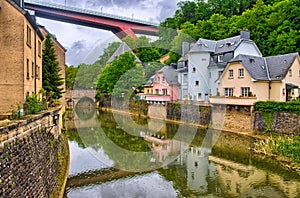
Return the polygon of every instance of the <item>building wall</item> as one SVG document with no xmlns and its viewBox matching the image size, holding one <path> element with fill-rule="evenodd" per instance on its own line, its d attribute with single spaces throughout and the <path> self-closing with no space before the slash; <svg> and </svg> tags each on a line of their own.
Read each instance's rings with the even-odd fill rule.
<svg viewBox="0 0 300 198">
<path fill-rule="evenodd" d="M 26 96 L 26 95 L 30 95 L 35 93 L 35 90 L 37 94 L 42 87 L 42 56 L 38 51 L 38 43 L 42 42 L 38 35 L 36 33 L 34 29 L 24 16 L 23 18 L 24 22 L 23 31 L 24 39 L 23 37 L 24 53 L 24 60 L 23 64 L 24 78 L 24 91 L 23 95 L 25 100 Z M 30 33 L 31 38 L 31 42 L 29 44 L 27 41 L 27 28 L 30 28 L 31 34 Z M 28 60 L 29 65 L 29 69 L 28 71 L 27 65 L 27 61 Z M 35 77 L 37 77 L 36 80 L 36 91 L 35 88 Z M 27 71 L 29 74 L 29 76 L 27 76 Z M 40 52 L 41 54 L 41 49 Z"/>
<path fill-rule="evenodd" d="M 167 91 L 167 95 L 171 96 L 171 100 L 178 100 L 180 98 L 179 87 L 178 85 L 169 85 L 166 80 L 166 79 L 163 81 L 164 76 L 162 72 L 158 73 L 157 73 L 155 77 L 155 81 L 153 83 L 153 94 L 156 94 L 156 90 L 159 90 L 158 94 L 163 95 L 163 91 L 161 90 L 166 89 Z"/>
<path fill-rule="evenodd" d="M 1 69 L 0 74 L 0 113 L 4 113 L 10 111 L 12 106 L 18 103 L 23 102 L 24 98 L 23 94 L 24 90 L 23 84 L 24 78 L 23 64 L 24 50 L 23 40 L 24 40 L 23 28 L 24 22 L 23 18 L 24 18 L 23 14 L 18 10 L 14 8 L 11 4 L 6 1 L 1 0 L 0 3 L 1 10 L 0 13 L 0 25 L 1 29 L 0 34 L 0 43 L 1 47 L 0 54 L 0 65 Z"/>
<path fill-rule="evenodd" d="M 290 68 L 291 72 L 291 76 L 289 72 L 288 72 L 284 80 L 285 83 L 290 83 L 298 86 L 298 88 L 300 88 L 300 62 L 299 57 L 297 57 Z M 299 95 L 299 90 L 300 89 L 295 89 L 291 91 L 295 94 L 291 94 L 290 96 L 292 97 L 289 99 L 296 99 Z M 284 101 L 286 100 L 281 100 Z M 287 94 L 286 92 L 285 94 Z"/>
<path fill-rule="evenodd" d="M 178 81 L 180 85 L 180 100 L 186 100 L 190 99 L 188 97 L 188 73 L 187 71 L 185 72 L 178 72 Z M 184 75 L 186 75 L 186 81 L 184 76 Z"/>
<path fill-rule="evenodd" d="M 268 92 L 269 94 L 268 86 L 268 82 L 253 82 L 253 81 L 250 75 L 241 63 L 229 63 L 226 70 L 224 72 L 221 77 L 219 87 L 220 95 L 223 96 L 225 95 L 224 89 L 227 88 L 233 88 L 233 96 L 238 97 L 242 96 L 241 88 L 244 87 L 250 87 L 250 91 L 252 92 L 253 96 L 256 96 L 257 100 L 268 100 Z M 238 75 L 239 69 L 244 69 L 244 77 L 239 77 Z M 229 78 L 229 70 L 233 70 L 233 78 Z"/>
<path fill-rule="evenodd" d="M 192 100 L 201 101 L 207 100 L 208 102 L 208 97 L 204 95 L 209 93 L 209 81 L 208 83 L 209 76 L 209 72 L 207 68 L 208 65 L 210 60 L 210 56 L 209 53 L 191 53 L 187 55 L 189 60 L 188 63 L 188 83 L 189 81 L 188 92 L 189 96 Z M 196 81 L 199 81 L 199 85 L 196 85 Z M 194 67 L 196 70 L 195 72 L 193 69 Z"/>
<path fill-rule="evenodd" d="M 209 73 L 210 71 L 209 78 L 209 84 L 210 94 L 211 96 L 215 96 L 217 95 L 219 91 L 217 82 L 220 76 L 219 72 L 222 72 L 223 70 L 223 68 L 213 67 L 211 68 L 209 68 Z"/>
</svg>

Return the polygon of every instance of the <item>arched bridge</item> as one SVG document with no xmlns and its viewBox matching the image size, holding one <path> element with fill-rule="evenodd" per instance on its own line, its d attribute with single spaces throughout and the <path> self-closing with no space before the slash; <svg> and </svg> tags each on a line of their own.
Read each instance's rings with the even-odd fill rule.
<svg viewBox="0 0 300 198">
<path fill-rule="evenodd" d="M 123 17 L 111 14 L 83 9 L 67 6 L 31 0 L 26 0 L 24 3 L 24 8 L 35 11 L 35 16 L 39 17 L 80 25 L 96 28 L 112 31 L 115 34 L 120 38 L 122 38 L 129 35 L 129 36 L 136 37 L 135 33 L 136 34 L 157 35 L 157 28 L 158 24 L 136 19 L 131 18 L 127 17 Z"/>
<path fill-rule="evenodd" d="M 94 89 L 73 89 L 71 90 L 67 90 L 65 96 L 67 103 L 67 107 L 72 107 L 74 108 L 80 100 L 87 99 L 92 102 L 95 103 L 96 90 Z"/>
</svg>

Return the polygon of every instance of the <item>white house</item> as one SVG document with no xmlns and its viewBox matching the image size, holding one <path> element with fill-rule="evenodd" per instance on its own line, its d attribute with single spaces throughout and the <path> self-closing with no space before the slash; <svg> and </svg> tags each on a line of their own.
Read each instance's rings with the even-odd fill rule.
<svg viewBox="0 0 300 198">
<path fill-rule="evenodd" d="M 219 91 L 217 82 L 228 62 L 238 55 L 241 54 L 256 56 L 261 57 L 262 55 L 260 51 L 254 42 L 250 38 L 250 32 L 243 30 L 240 33 L 240 35 L 216 41 L 204 39 L 200 39 L 192 46 L 187 55 L 188 73 L 188 95 L 189 99 L 196 101 L 208 101 L 210 96 L 218 95 Z"/>
</svg>

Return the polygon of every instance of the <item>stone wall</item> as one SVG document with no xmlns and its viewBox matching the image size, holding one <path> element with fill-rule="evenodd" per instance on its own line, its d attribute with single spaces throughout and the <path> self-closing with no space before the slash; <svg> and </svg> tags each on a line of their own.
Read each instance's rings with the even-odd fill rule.
<svg viewBox="0 0 300 198">
<path fill-rule="evenodd" d="M 211 107 L 207 106 L 203 106 L 192 104 L 169 103 L 168 103 L 167 104 L 167 118 L 173 120 L 179 120 L 197 124 L 204 125 L 209 125 L 211 118 Z"/>
<path fill-rule="evenodd" d="M 276 112 L 273 114 L 268 118 L 270 123 L 268 124 L 266 120 L 265 119 L 264 113 L 260 112 L 255 112 L 254 114 L 253 127 L 255 131 L 259 131 L 260 132 L 268 130 L 279 133 L 294 134 L 296 134 L 300 135 L 300 115 L 289 113 L 278 113 Z"/>
<path fill-rule="evenodd" d="M 66 137 L 60 133 L 60 121 L 55 125 L 52 116 L 57 113 L 61 113 L 59 108 L 54 110 L 45 112 L 39 115 L 35 115 L 28 117 L 22 121 L 16 122 L 5 127 L 0 128 L 0 133 L 1 137 L 0 146 L 0 197 L 59 197 L 64 186 L 67 173 L 69 157 L 68 145 Z"/>
<path fill-rule="evenodd" d="M 238 107 L 237 109 L 234 107 L 227 106 L 226 109 L 225 113 L 224 111 L 225 116 L 224 121 L 223 130 L 245 132 L 249 132 L 253 130 L 252 123 L 252 117 L 251 112 L 241 107 Z"/>
</svg>

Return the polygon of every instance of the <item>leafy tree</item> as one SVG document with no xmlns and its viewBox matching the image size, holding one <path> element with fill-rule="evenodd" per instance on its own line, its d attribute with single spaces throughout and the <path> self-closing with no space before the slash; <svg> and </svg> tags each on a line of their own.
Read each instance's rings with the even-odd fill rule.
<svg viewBox="0 0 300 198">
<path fill-rule="evenodd" d="M 61 69 L 59 66 L 59 62 L 57 60 L 57 55 L 53 47 L 53 43 L 49 34 L 46 37 L 43 50 L 43 56 L 42 63 L 43 67 L 42 68 L 42 80 L 43 78 L 42 86 L 44 90 L 48 93 L 53 92 L 53 96 L 56 100 L 57 99 L 61 98 L 61 96 L 63 88 L 59 88 L 64 83 L 63 79 L 60 75 L 59 73 Z"/>
<path fill-rule="evenodd" d="M 103 72 L 100 76 L 97 85 L 97 93 L 106 93 L 111 94 L 113 91 L 116 84 L 121 76 L 127 71 L 132 68 L 136 66 L 135 57 L 134 55 L 129 52 L 125 52 L 127 53 L 122 54 L 119 58 L 114 60 L 110 65 L 106 66 L 106 67 Z"/>
<path fill-rule="evenodd" d="M 65 71 L 66 75 L 65 73 L 66 83 L 66 88 L 73 89 L 74 84 L 76 76 L 78 69 L 77 67 L 71 66 L 67 66 L 66 64 Z"/>
<path fill-rule="evenodd" d="M 145 79 L 146 81 L 165 65 L 157 62 L 151 62 L 153 63 L 149 63 L 145 68 Z"/>
<path fill-rule="evenodd" d="M 107 48 L 104 49 L 104 52 L 97 61 L 92 64 L 85 64 L 83 63 L 79 65 L 76 69 L 76 73 L 72 73 L 75 74 L 73 81 L 74 85 L 74 87 L 79 88 L 88 88 L 88 89 L 96 87 L 97 81 L 98 81 L 98 77 L 103 71 L 106 65 L 106 63 L 115 51 L 120 45 L 120 42 L 114 42 L 109 44 Z"/>
</svg>

